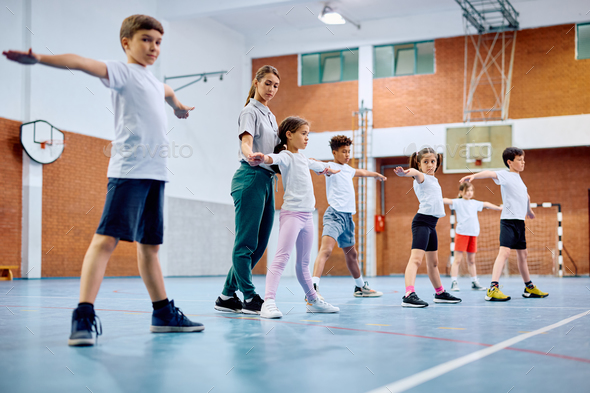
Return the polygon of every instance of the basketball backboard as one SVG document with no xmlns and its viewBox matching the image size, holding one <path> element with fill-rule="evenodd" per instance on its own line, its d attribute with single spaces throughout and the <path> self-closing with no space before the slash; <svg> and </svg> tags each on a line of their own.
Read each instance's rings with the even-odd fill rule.
<svg viewBox="0 0 590 393">
<path fill-rule="evenodd" d="M 64 150 L 65 134 L 56 128 L 48 122 L 43 120 L 38 120 L 31 122 L 22 124 L 20 128 L 20 140 L 24 150 L 31 159 L 42 164 L 48 164 L 57 160 Z"/>
</svg>

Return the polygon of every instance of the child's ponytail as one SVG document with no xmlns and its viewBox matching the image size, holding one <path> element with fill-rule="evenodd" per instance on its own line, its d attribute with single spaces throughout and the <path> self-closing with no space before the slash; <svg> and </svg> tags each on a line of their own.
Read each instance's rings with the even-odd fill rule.
<svg viewBox="0 0 590 393">
<path fill-rule="evenodd" d="M 414 152 L 410 157 L 409 162 L 409 167 L 414 169 L 419 170 L 419 168 L 418 153 Z"/>
<path fill-rule="evenodd" d="M 429 154 L 435 154 L 437 158 L 437 165 L 435 171 L 436 172 L 440 166 L 442 162 L 442 154 L 438 153 L 431 147 L 426 147 L 417 152 L 413 153 L 410 157 L 409 162 L 410 167 L 420 171 L 420 163 L 424 155 Z"/>
</svg>

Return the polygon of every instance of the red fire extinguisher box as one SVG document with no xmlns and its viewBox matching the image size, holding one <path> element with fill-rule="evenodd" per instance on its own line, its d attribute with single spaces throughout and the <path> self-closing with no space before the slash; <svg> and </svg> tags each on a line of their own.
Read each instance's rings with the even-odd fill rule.
<svg viewBox="0 0 590 393">
<path fill-rule="evenodd" d="M 376 215 L 375 218 L 375 232 L 384 232 L 385 230 L 385 219 L 384 215 Z"/>
</svg>

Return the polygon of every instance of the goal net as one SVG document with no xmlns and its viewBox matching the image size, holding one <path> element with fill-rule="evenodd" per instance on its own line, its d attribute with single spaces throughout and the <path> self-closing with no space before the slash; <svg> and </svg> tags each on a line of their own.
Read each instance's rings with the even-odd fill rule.
<svg viewBox="0 0 590 393">
<path fill-rule="evenodd" d="M 528 255 L 528 265 L 530 274 L 562 276 L 562 259 L 561 252 L 562 246 L 561 205 L 552 203 L 545 203 L 541 204 L 531 204 L 536 217 L 532 219 L 525 220 Z M 477 251 L 475 261 L 478 275 L 491 274 L 494 262 L 499 251 L 500 219 L 501 212 L 485 209 L 478 214 L 480 226 L 480 234 L 477 241 Z M 503 274 L 519 275 L 517 262 L 516 251 L 512 250 Z M 451 211 L 451 256 L 447 270 L 449 273 L 453 258 L 457 255 L 454 251 L 456 219 L 455 210 Z M 459 275 L 468 275 L 467 262 L 463 257 L 459 271 Z"/>
</svg>

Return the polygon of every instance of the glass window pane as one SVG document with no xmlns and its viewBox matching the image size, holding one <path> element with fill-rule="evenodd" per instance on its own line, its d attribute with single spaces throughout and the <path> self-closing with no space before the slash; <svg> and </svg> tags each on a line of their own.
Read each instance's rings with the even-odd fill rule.
<svg viewBox="0 0 590 393">
<path fill-rule="evenodd" d="M 383 46 L 381 47 L 376 47 L 374 54 L 375 57 L 374 62 L 374 72 L 376 78 L 383 77 L 389 77 L 393 76 L 393 46 Z"/>
<path fill-rule="evenodd" d="M 341 80 L 341 57 L 340 52 L 330 52 L 326 53 L 321 53 L 321 65 L 322 63 L 321 72 L 321 82 L 335 82 Z"/>
<path fill-rule="evenodd" d="M 434 42 L 425 42 L 423 43 L 416 44 L 417 56 L 416 74 L 427 74 L 434 73 Z"/>
<path fill-rule="evenodd" d="M 577 39 L 578 43 L 578 59 L 590 59 L 590 24 L 586 24 L 584 25 L 578 25 L 578 35 Z"/>
<path fill-rule="evenodd" d="M 395 47 L 395 75 L 407 75 L 414 74 L 415 56 L 413 44 L 396 46 Z"/>
<path fill-rule="evenodd" d="M 342 52 L 343 59 L 343 63 L 342 80 L 345 81 L 358 80 L 358 63 L 359 65 L 358 56 L 358 49 L 351 50 L 347 50 Z"/>
<path fill-rule="evenodd" d="M 320 79 L 319 54 L 314 54 L 310 55 L 301 55 L 302 74 L 301 72 L 302 80 L 302 85 L 316 84 L 320 83 Z"/>
</svg>

